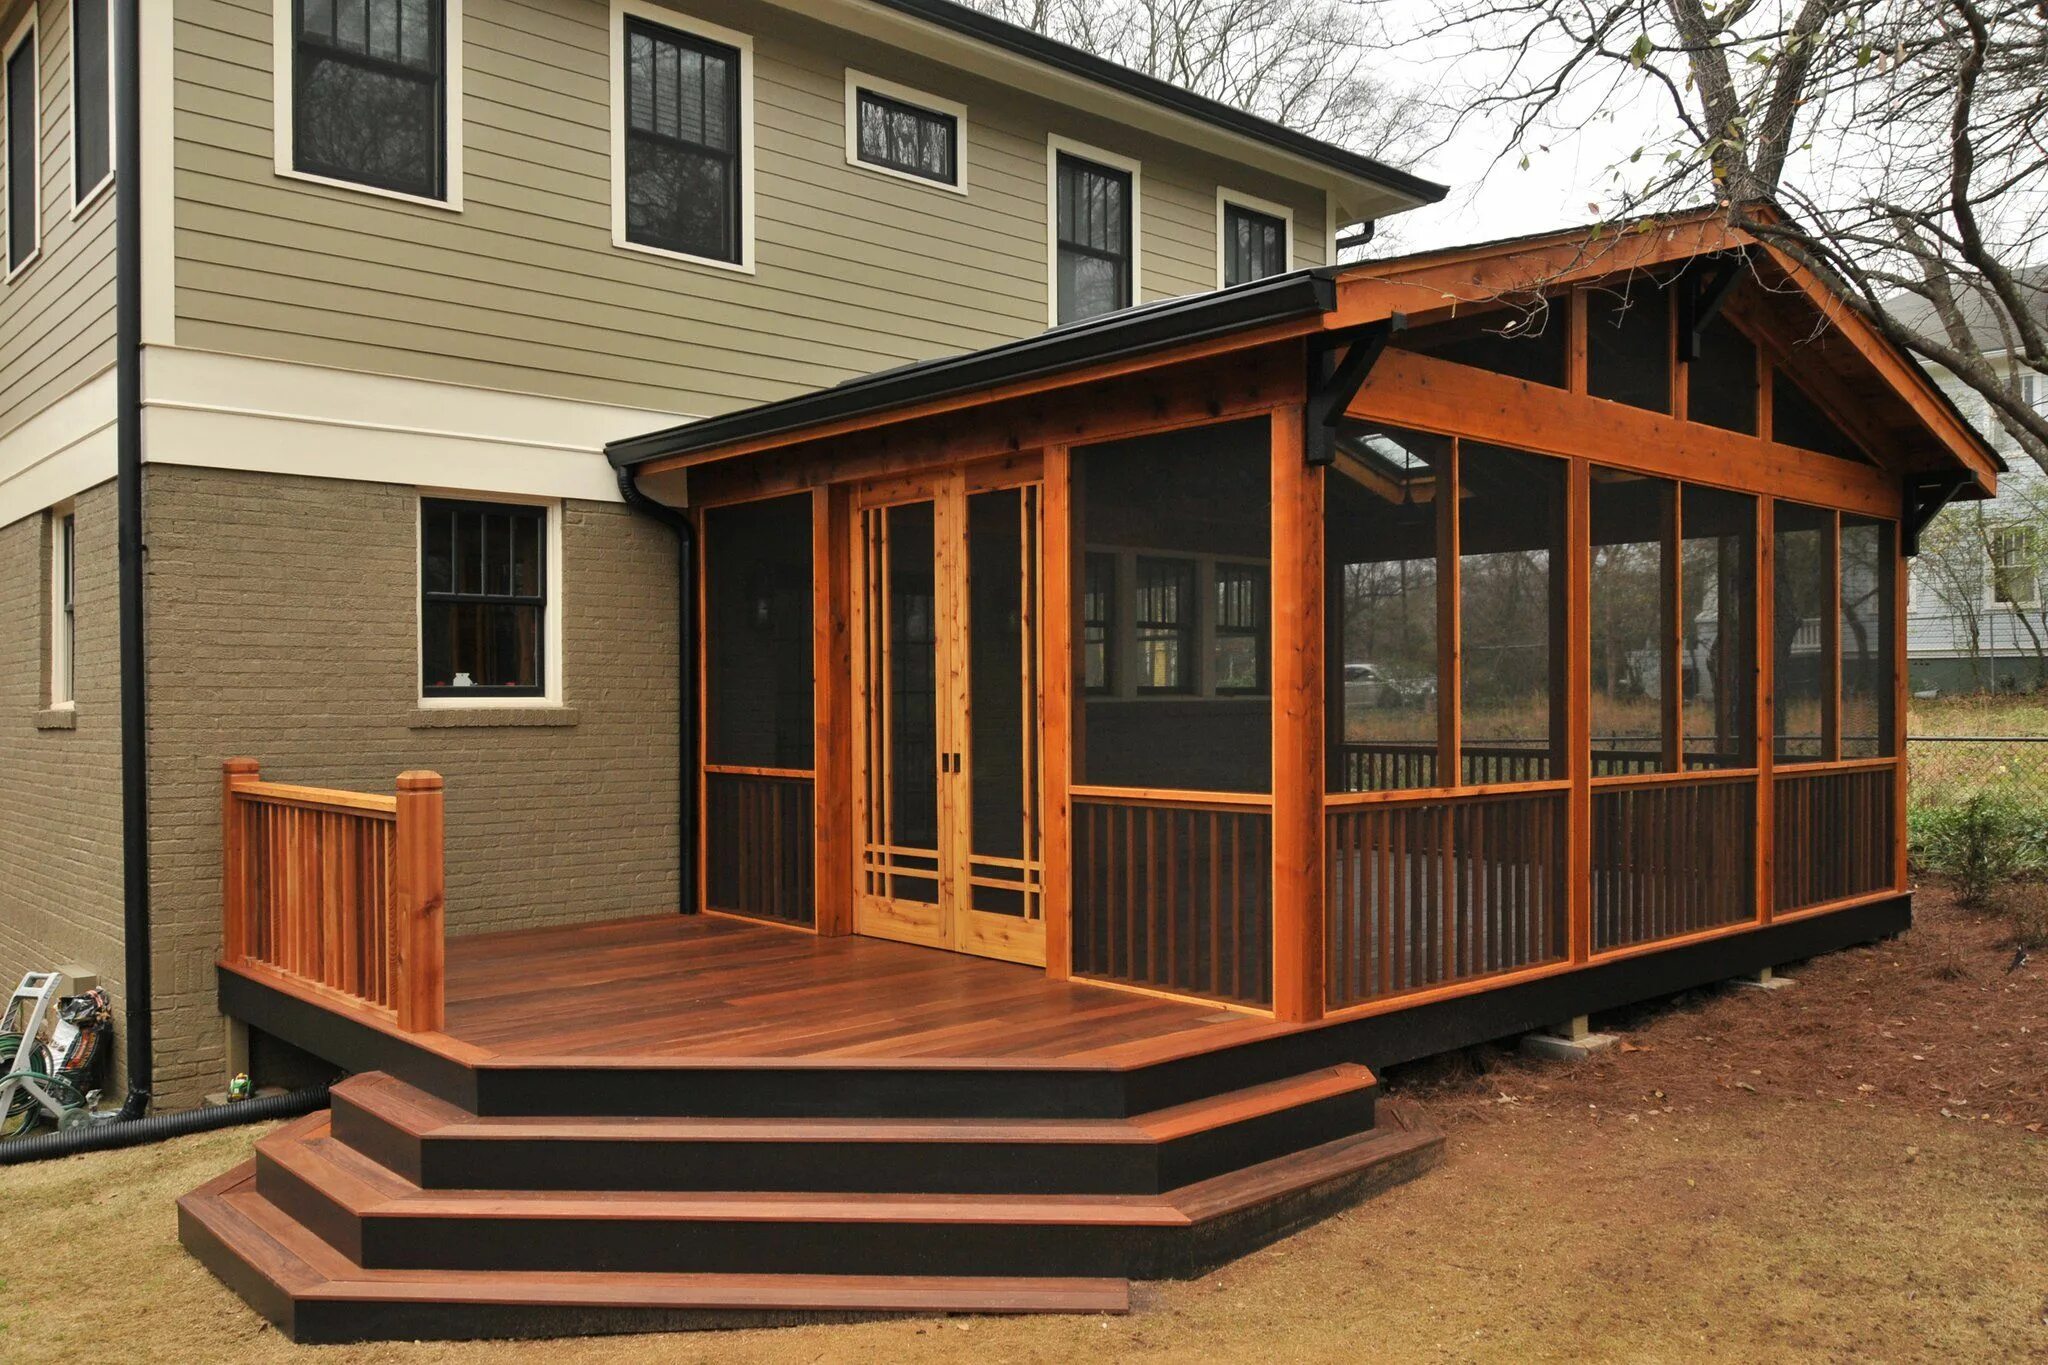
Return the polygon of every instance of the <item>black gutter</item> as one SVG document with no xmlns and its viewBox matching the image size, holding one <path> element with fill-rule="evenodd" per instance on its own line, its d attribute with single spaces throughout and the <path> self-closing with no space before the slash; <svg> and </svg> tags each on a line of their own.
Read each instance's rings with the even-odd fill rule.
<svg viewBox="0 0 2048 1365">
<path fill-rule="evenodd" d="M 908 16 L 1226 130 L 1362 180 L 1372 182 L 1424 203 L 1436 203 L 1447 194 L 1446 186 L 1397 169 L 1373 159 L 1048 38 L 1040 34 L 946 0 L 870 0 L 879 7 Z"/>
<path fill-rule="evenodd" d="M 153 1084 L 153 991 L 147 773 L 147 709 L 145 660 L 141 357 L 142 290 L 141 215 L 140 0 L 118 0 L 115 9 L 116 168 L 117 484 L 120 718 L 125 980 L 124 989 L 128 1092 L 117 1118 L 139 1120 L 149 1109 Z"/>
<path fill-rule="evenodd" d="M 694 663 L 697 656 L 694 572 L 694 527 L 688 515 L 653 498 L 640 488 L 633 470 L 622 468 L 617 471 L 618 486 L 629 509 L 669 527 L 677 536 L 678 706 L 678 891 L 680 913 L 691 914 L 698 912 L 696 862 L 697 836 L 696 769 L 697 765 L 696 686 Z"/>
<path fill-rule="evenodd" d="M 626 470 L 651 460 L 699 451 L 741 440 L 777 435 L 832 421 L 951 396 L 1266 325 L 1326 314 L 1336 306 L 1336 266 L 1292 272 L 1224 290 L 1172 299 L 1057 328 L 1016 342 L 896 368 L 788 399 L 609 443 L 605 452 L 615 467 Z"/>
</svg>

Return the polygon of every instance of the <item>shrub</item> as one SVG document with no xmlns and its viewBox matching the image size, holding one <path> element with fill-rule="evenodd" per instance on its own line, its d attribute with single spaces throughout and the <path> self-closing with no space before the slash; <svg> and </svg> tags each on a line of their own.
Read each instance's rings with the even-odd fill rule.
<svg viewBox="0 0 2048 1365">
<path fill-rule="evenodd" d="M 2048 950 L 2048 888 L 2036 883 L 2019 883 L 2002 888 L 1997 897 L 1999 910 L 2012 922 L 2012 947 L 2031 952 Z"/>
<path fill-rule="evenodd" d="M 1909 816 L 1911 854 L 1917 867 L 1952 878 L 1961 901 L 1978 905 L 2005 882 L 2048 866 L 2048 842 L 2044 842 L 2044 815 L 2039 807 L 2003 796 L 1980 793 L 1952 806 L 1916 808 Z"/>
</svg>

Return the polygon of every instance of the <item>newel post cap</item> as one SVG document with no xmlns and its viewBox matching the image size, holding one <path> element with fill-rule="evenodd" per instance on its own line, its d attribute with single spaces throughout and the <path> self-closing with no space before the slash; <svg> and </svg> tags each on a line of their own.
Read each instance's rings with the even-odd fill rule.
<svg viewBox="0 0 2048 1365">
<path fill-rule="evenodd" d="M 444 783 L 441 775 L 431 771 L 416 770 L 400 773 L 397 778 L 396 787 L 399 792 L 412 792 L 439 791 L 443 789 Z"/>
<path fill-rule="evenodd" d="M 253 775 L 260 772 L 260 763 L 256 758 L 243 756 L 224 759 L 222 766 L 225 775 Z"/>
</svg>

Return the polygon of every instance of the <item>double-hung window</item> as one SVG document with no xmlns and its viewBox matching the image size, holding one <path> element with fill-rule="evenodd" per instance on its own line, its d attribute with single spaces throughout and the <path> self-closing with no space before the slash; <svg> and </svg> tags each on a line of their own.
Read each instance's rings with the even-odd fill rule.
<svg viewBox="0 0 2048 1365">
<path fill-rule="evenodd" d="M 27 266 L 39 247 L 40 111 L 35 7 L 31 7 L 6 48 L 4 70 L 5 91 L 6 157 L 7 265 L 9 275 Z"/>
<path fill-rule="evenodd" d="M 545 696 L 548 595 L 548 510 L 544 506 L 447 499 L 422 499 L 421 549 L 422 695 L 428 698 L 523 698 Z"/>
<path fill-rule="evenodd" d="M 1993 529 L 1990 534 L 1993 599 L 1996 605 L 2027 607 L 2038 603 L 2038 540 L 2036 527 L 2029 525 L 2012 525 Z"/>
<path fill-rule="evenodd" d="M 623 232 L 628 243 L 713 261 L 744 265 L 743 229 L 742 54 L 738 48 L 629 15 L 624 18 Z"/>
<path fill-rule="evenodd" d="M 1139 555 L 1135 561 L 1135 608 L 1133 617 L 1138 658 L 1137 692 L 1183 694 L 1194 692 L 1196 584 L 1196 564 L 1193 560 Z"/>
<path fill-rule="evenodd" d="M 1134 181 L 1132 173 L 1085 159 L 1063 151 L 1055 151 L 1055 258 L 1056 322 L 1063 324 L 1111 313 L 1129 306 L 1133 301 Z"/>
<path fill-rule="evenodd" d="M 1213 622 L 1213 686 L 1218 695 L 1257 695 L 1267 691 L 1266 627 L 1267 573 L 1264 565 L 1221 561 L 1215 564 L 1215 614 Z"/>
<path fill-rule="evenodd" d="M 447 199 L 448 120 L 446 0 L 288 0 L 292 5 L 291 169 L 300 173 L 433 200 Z"/>
<path fill-rule="evenodd" d="M 1288 268 L 1288 225 L 1285 218 L 1234 202 L 1225 201 L 1222 217 L 1223 284 L 1227 287 L 1247 283 L 1286 272 Z"/>
<path fill-rule="evenodd" d="M 1084 692 L 1091 695 L 1108 694 L 1114 689 L 1115 612 L 1117 556 L 1113 553 L 1091 551 L 1085 555 L 1084 570 L 1082 624 L 1084 659 Z"/>
<path fill-rule="evenodd" d="M 109 0 L 71 0 L 72 40 L 71 46 L 74 204 L 82 204 L 107 180 L 112 171 Z"/>
</svg>

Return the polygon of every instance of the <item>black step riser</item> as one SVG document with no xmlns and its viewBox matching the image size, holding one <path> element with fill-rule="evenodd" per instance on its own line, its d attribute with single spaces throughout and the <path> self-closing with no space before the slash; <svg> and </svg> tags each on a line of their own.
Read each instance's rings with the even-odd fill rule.
<svg viewBox="0 0 2048 1365">
<path fill-rule="evenodd" d="M 329 1197 L 326 1193 L 267 1155 L 259 1145 L 255 1157 L 257 1191 L 290 1218 L 359 1265 L 368 1265 L 363 1259 L 363 1222 L 350 1210 Z"/>
<path fill-rule="evenodd" d="M 770 1191 L 1000 1194 L 1153 1194 L 1372 1128 L 1376 1115 L 1370 1088 L 1343 1093 L 1159 1144 L 1069 1142 L 1023 1143 L 961 1141 L 765 1142 L 673 1142 L 443 1137 L 409 1134 L 337 1095 L 333 1111 L 334 1136 L 340 1141 L 425 1189 Z"/>
</svg>

